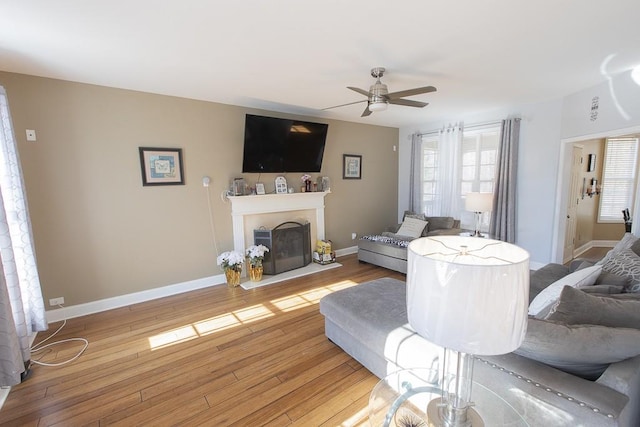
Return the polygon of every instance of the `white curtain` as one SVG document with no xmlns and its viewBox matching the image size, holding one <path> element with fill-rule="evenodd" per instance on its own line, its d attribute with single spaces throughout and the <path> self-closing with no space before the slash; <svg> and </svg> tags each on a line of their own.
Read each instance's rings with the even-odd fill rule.
<svg viewBox="0 0 640 427">
<path fill-rule="evenodd" d="M 455 218 L 460 218 L 459 212 L 462 208 L 460 190 L 458 185 L 460 169 L 460 153 L 463 134 L 462 125 L 457 124 L 443 129 L 439 133 L 439 148 L 438 185 L 437 196 L 432 210 L 429 214 L 432 216 L 451 216 Z"/>
<path fill-rule="evenodd" d="M 35 257 L 31 227 L 18 152 L 5 89 L 0 86 L 0 271 L 0 386 L 10 386 L 20 383 L 21 377 L 30 358 L 30 337 L 34 332 L 48 329 Z"/>
<path fill-rule="evenodd" d="M 422 173 L 422 135 L 416 133 L 412 135 L 411 152 L 410 179 L 409 185 L 410 189 L 409 200 L 409 211 L 416 212 L 422 213 L 424 208 L 423 204 Z"/>
</svg>

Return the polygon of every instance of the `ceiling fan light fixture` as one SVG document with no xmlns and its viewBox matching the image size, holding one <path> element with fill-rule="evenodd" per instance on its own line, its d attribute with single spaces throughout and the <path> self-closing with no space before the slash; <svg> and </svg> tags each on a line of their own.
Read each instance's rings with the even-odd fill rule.
<svg viewBox="0 0 640 427">
<path fill-rule="evenodd" d="M 374 112 L 383 111 L 387 109 L 388 105 L 385 101 L 378 101 L 376 102 L 371 102 L 368 107 L 370 111 Z"/>
</svg>

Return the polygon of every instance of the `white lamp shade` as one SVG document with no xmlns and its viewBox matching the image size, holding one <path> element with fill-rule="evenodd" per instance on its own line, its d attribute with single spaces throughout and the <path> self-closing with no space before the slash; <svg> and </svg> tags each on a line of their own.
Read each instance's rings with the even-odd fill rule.
<svg viewBox="0 0 640 427">
<path fill-rule="evenodd" d="M 408 245 L 407 308 L 409 324 L 419 334 L 432 343 L 461 352 L 478 355 L 496 355 L 511 352 L 520 346 L 526 331 L 529 288 L 529 253 L 514 245 L 496 240 L 457 236 L 439 236 L 415 239 Z M 467 247 L 467 255 L 460 254 L 463 246 Z"/>
<path fill-rule="evenodd" d="M 473 192 L 465 194 L 465 208 L 467 211 L 478 212 L 488 212 L 492 211 L 493 197 L 493 193 L 485 193 Z"/>
</svg>

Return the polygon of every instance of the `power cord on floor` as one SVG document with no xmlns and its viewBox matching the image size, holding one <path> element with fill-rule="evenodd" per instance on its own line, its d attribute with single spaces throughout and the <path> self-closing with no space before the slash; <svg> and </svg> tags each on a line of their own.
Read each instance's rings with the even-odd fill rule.
<svg viewBox="0 0 640 427">
<path fill-rule="evenodd" d="M 88 347 L 89 343 L 85 338 L 71 338 L 53 342 L 45 345 L 43 344 L 58 334 L 63 329 L 67 322 L 65 319 L 59 328 L 51 335 L 38 343 L 33 345 L 30 350 L 32 355 L 55 345 L 71 342 L 80 342 L 84 343 L 82 349 L 74 356 L 70 359 L 62 362 L 54 363 L 47 363 L 31 359 L 31 363 L 43 366 L 54 367 L 61 366 L 72 362 L 81 356 Z M 57 307 L 63 308 L 62 304 Z"/>
</svg>

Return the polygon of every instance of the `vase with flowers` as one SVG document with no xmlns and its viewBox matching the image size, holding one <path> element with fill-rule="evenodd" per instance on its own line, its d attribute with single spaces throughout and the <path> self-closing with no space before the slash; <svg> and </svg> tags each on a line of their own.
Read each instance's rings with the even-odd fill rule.
<svg viewBox="0 0 640 427">
<path fill-rule="evenodd" d="M 301 178 L 304 187 L 303 187 L 305 192 L 311 192 L 311 176 L 307 174 L 303 174 Z"/>
<path fill-rule="evenodd" d="M 217 257 L 217 265 L 221 267 L 224 270 L 228 286 L 231 287 L 235 287 L 240 285 L 240 278 L 244 261 L 244 257 L 240 252 L 234 251 L 228 251 L 221 254 Z"/>
<path fill-rule="evenodd" d="M 262 279 L 263 271 L 263 262 L 266 252 L 269 252 L 269 248 L 261 244 L 259 245 L 252 245 L 246 249 L 246 256 L 248 260 L 249 272 L 250 280 L 254 282 L 258 282 Z"/>
</svg>

